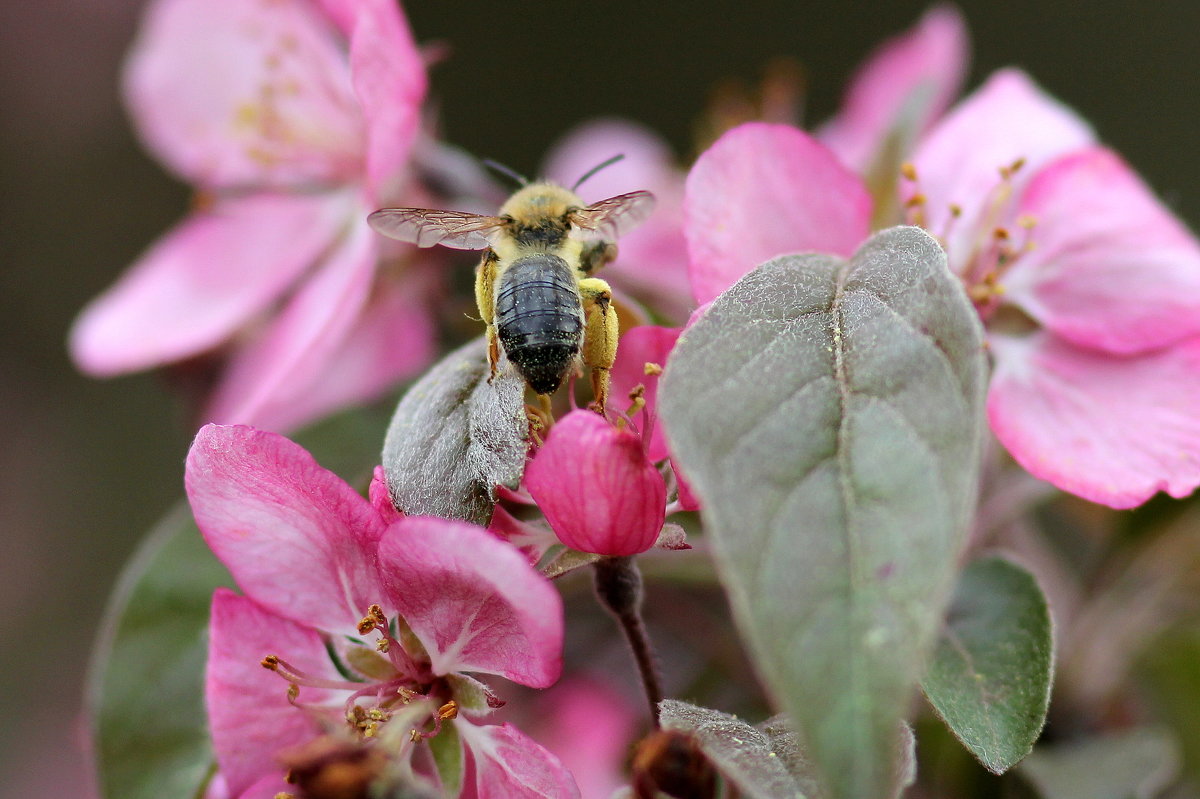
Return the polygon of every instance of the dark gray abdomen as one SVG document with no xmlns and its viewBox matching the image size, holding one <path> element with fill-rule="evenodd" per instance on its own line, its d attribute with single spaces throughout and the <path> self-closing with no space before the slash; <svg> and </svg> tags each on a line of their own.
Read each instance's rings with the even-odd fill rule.
<svg viewBox="0 0 1200 799">
<path fill-rule="evenodd" d="M 495 306 L 498 335 L 508 357 L 536 393 L 545 394 L 554 392 L 572 367 L 579 352 L 583 336 L 582 308 L 575 278 L 569 265 L 560 257 L 549 254 L 535 254 L 520 259 L 503 272 L 496 285 Z"/>
</svg>

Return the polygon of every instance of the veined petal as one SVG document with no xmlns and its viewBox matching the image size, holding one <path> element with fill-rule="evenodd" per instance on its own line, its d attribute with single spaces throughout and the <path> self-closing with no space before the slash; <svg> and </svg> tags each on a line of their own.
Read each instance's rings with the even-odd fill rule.
<svg viewBox="0 0 1200 799">
<path fill-rule="evenodd" d="M 239 796 L 261 779 L 282 779 L 283 771 L 275 756 L 285 749 L 305 743 L 321 732 L 310 716 L 288 703 L 288 682 L 260 665 L 265 656 L 274 654 L 316 678 L 341 680 L 326 653 L 323 641 L 316 631 L 270 612 L 251 600 L 226 589 L 218 589 L 213 598 L 209 633 L 210 639 L 206 678 L 206 703 L 215 756 L 231 796 Z M 322 703 L 334 697 L 335 691 L 302 687 L 299 699 L 306 703 Z"/>
<path fill-rule="evenodd" d="M 343 222 L 346 204 L 340 196 L 263 193 L 223 200 L 209 210 L 195 213 L 158 241 L 117 283 L 90 304 L 75 323 L 70 338 L 72 356 L 81 369 L 95 376 L 109 376 L 172 362 L 211 349 L 231 337 L 237 328 L 271 303 L 333 243 Z"/>
<path fill-rule="evenodd" d="M 1094 147 L 1059 159 L 1040 171 L 1029 183 L 1019 209 L 1038 220 L 1032 234 L 1036 248 L 1019 259 L 1003 282 L 1009 297 L 1056 334 L 1082 347 L 1126 354 L 1150 350 L 1200 334 L 1200 246 L 1193 235 L 1159 201 L 1135 173 L 1115 153 Z"/>
<path fill-rule="evenodd" d="M 684 230 L 689 250 L 693 294 L 699 303 L 709 302 L 756 266 L 776 255 L 804 251 L 818 251 L 848 256 L 867 237 L 872 202 L 862 182 L 844 167 L 830 151 L 803 132 L 788 126 L 750 122 L 727 132 L 697 160 L 687 178 L 684 206 Z"/>
<path fill-rule="evenodd" d="M 262 335 L 234 355 L 203 416 L 208 420 L 229 423 L 242 423 L 270 429 L 283 429 L 298 422 L 291 403 L 299 400 L 331 364 L 331 356 L 338 351 L 358 320 L 370 290 L 377 257 L 376 240 L 364 220 L 355 221 L 338 248 L 292 298 L 283 312 Z"/>
<path fill-rule="evenodd" d="M 370 298 L 352 327 L 335 350 L 319 362 L 319 353 L 308 353 L 315 368 L 310 372 L 308 385 L 302 384 L 303 369 L 288 381 L 291 387 L 286 394 L 264 407 L 264 425 L 278 430 L 291 430 L 341 409 L 379 399 L 406 378 L 416 375 L 432 360 L 435 348 L 435 327 L 430 312 L 433 303 L 427 280 L 416 274 L 376 281 Z"/>
<path fill-rule="evenodd" d="M 242 591 L 266 608 L 296 622 L 328 631 L 351 631 L 372 603 L 380 603 L 381 593 L 374 565 L 373 548 L 385 525 L 369 503 L 335 475 L 319 466 L 307 451 L 282 436 L 241 426 L 206 425 L 199 431 L 186 460 L 185 484 L 193 512 L 208 545 L 229 569 Z"/>
<path fill-rule="evenodd" d="M 861 66 L 852 79 L 838 115 L 821 128 L 816 136 L 839 156 L 845 164 L 862 175 L 869 169 L 884 146 L 888 136 L 901 127 L 915 134 L 923 133 L 947 108 L 962 86 L 969 56 L 968 33 L 961 13 L 954 6 L 942 5 L 928 10 L 912 29 L 885 42 Z"/>
<path fill-rule="evenodd" d="M 571 186 L 588 171 L 609 158 L 622 153 L 624 159 L 603 169 L 579 187 L 584 201 L 591 202 L 637 190 L 649 190 L 656 198 L 655 210 L 648 220 L 620 240 L 618 259 L 605 270 L 605 274 L 619 276 L 619 284 L 636 292 L 654 297 L 658 306 L 665 298 L 684 312 L 691 299 L 686 245 L 682 229 L 683 173 L 675 165 L 674 156 L 666 142 L 646 127 L 620 119 L 602 119 L 583 124 L 567 134 L 547 160 L 545 175 L 565 186 Z"/>
<path fill-rule="evenodd" d="M 645 386 L 643 396 L 646 404 L 643 412 L 635 416 L 633 421 L 641 427 L 652 419 L 653 425 L 647 453 L 650 460 L 656 462 L 668 456 L 668 451 L 656 411 L 657 390 L 659 379 L 658 375 L 646 373 L 646 365 L 651 363 L 663 368 L 681 332 L 679 328 L 640 326 L 627 331 L 620 338 L 616 361 L 611 372 L 611 393 L 613 407 L 619 409 L 623 407 L 624 398 L 639 385 Z"/>
<path fill-rule="evenodd" d="M 435 674 L 463 671 L 497 674 L 524 685 L 545 687 L 556 682 L 562 667 L 563 614 L 561 599 L 552 585 L 536 571 L 516 549 L 479 527 L 465 523 L 427 517 L 408 517 L 390 526 L 379 543 L 379 569 L 392 603 L 428 651 Z"/>
<path fill-rule="evenodd" d="M 1200 337 L 1160 350 L 1139 355 L 1118 356 L 1082 349 L 1043 333 L 1019 340 L 996 336 L 991 340 L 997 363 L 989 391 L 988 413 L 993 433 L 1028 472 L 1080 497 L 1119 508 L 1135 507 L 1162 489 L 1175 498 L 1189 495 L 1200 481 Z"/>
<path fill-rule="evenodd" d="M 919 183 L 905 188 L 906 201 L 919 190 L 926 198 L 925 226 L 936 235 L 945 235 L 951 266 L 959 271 L 971 257 L 981 236 L 989 241 L 994 227 L 1007 220 L 1000 171 L 1023 158 L 1023 164 L 1012 177 L 1012 191 L 1017 191 L 1043 165 L 1063 154 L 1091 144 L 1095 137 L 1086 121 L 1044 92 L 1020 70 L 1006 69 L 993 74 L 981 87 L 962 101 L 933 128 L 913 156 Z M 962 215 L 951 224 L 951 205 L 958 205 Z"/>
<path fill-rule="evenodd" d="M 576 799 L 581 795 L 570 773 L 554 755 L 510 724 L 479 726 L 461 720 L 456 726 L 464 744 L 470 752 L 474 766 L 476 799 Z"/>
<path fill-rule="evenodd" d="M 388 200 L 394 194 L 420 126 L 421 107 L 427 90 L 427 80 L 424 62 L 397 0 L 362 0 L 354 6 L 354 24 L 350 42 L 350 63 L 352 83 L 362 109 L 366 127 L 366 175 L 372 195 L 381 200 Z"/>
<path fill-rule="evenodd" d="M 610 556 L 630 555 L 645 551 L 653 546 L 665 518 L 666 489 L 662 477 L 644 453 L 640 438 L 627 430 L 619 430 L 592 411 L 576 410 L 556 422 L 543 445 L 525 471 L 525 482 L 532 496 L 562 542 L 573 549 Z"/>
<path fill-rule="evenodd" d="M 267 3 L 232 0 L 159 0 L 152 4 L 126 64 L 124 86 L 125 98 L 147 147 L 182 178 L 206 187 L 279 186 L 343 180 L 359 171 L 362 158 L 362 122 L 353 93 L 347 61 L 338 32 L 314 4 L 305 0 L 283 0 Z"/>
</svg>

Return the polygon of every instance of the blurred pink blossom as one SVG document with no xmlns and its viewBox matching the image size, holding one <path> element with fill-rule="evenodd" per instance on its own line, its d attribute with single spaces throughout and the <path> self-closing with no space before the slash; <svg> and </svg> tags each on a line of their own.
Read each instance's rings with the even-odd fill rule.
<svg viewBox="0 0 1200 799">
<path fill-rule="evenodd" d="M 423 303 L 429 284 L 407 273 L 394 249 L 386 251 L 364 222 L 368 211 L 408 190 L 407 163 L 418 131 L 426 84 L 424 66 L 401 11 L 393 0 L 284 0 L 272 4 L 239 0 L 158 0 L 151 4 L 125 67 L 125 98 L 145 146 L 169 169 L 198 190 L 198 208 L 152 247 L 117 283 L 85 308 L 71 332 L 71 354 L 81 369 L 95 376 L 109 376 L 173 363 L 221 349 L 227 360 L 202 417 L 282 429 L 293 427 L 347 403 L 372 398 L 425 364 L 432 352 L 432 325 Z"/>
<path fill-rule="evenodd" d="M 619 429 L 602 416 L 587 410 L 576 410 L 557 421 L 525 472 L 525 484 L 559 539 L 571 549 L 611 556 L 626 556 L 646 551 L 655 544 L 665 518 L 666 488 L 662 477 L 648 457 L 640 437 L 628 429 Z"/>
<path fill-rule="evenodd" d="M 186 487 L 195 517 L 207 543 L 228 568 L 245 595 L 221 588 L 213 597 L 206 695 L 217 765 L 232 796 L 253 797 L 284 789 L 278 755 L 334 729 L 366 742 L 385 733 L 401 758 L 411 758 L 420 744 L 407 736 L 413 728 L 429 739 L 451 721 L 469 757 L 478 797 L 577 797 L 572 777 L 555 757 L 511 726 L 477 726 L 468 719 L 484 715 L 502 703 L 486 686 L 461 672 L 496 674 L 531 687 L 554 684 L 561 670 L 563 615 L 559 594 L 511 547 L 472 524 L 415 516 L 391 521 L 297 445 L 280 436 L 240 426 L 206 426 L 200 430 L 187 459 Z"/>
<path fill-rule="evenodd" d="M 1200 483 L 1200 338 L 1200 245 L 1116 155 L 1095 145 L 1092 131 L 1079 117 L 1040 91 L 1023 73 L 1006 69 L 996 74 L 932 128 L 916 149 L 903 191 L 910 219 L 939 238 L 987 326 L 994 368 L 987 409 L 994 434 L 1029 472 L 1081 497 L 1116 507 L 1138 506 L 1158 490 L 1184 497 Z M 842 167 L 833 153 L 795 127 L 754 123 L 731 130 L 702 155 L 688 176 L 684 210 L 692 283 L 698 301 L 709 301 L 761 261 L 786 252 L 820 251 L 849 256 L 868 233 L 873 203 L 861 181 Z"/>
<path fill-rule="evenodd" d="M 670 148 L 661 138 L 644 126 L 621 120 L 597 120 L 582 125 L 571 132 L 556 146 L 548 158 L 544 172 L 549 178 L 569 187 L 597 164 L 617 154 L 625 155 L 623 160 L 601 170 L 580 186 L 580 194 L 586 203 L 637 190 L 649 190 L 656 198 L 655 210 L 648 220 L 620 240 L 617 260 L 605 269 L 605 276 L 611 276 L 617 287 L 648 303 L 661 313 L 682 321 L 691 307 L 687 268 L 687 254 L 682 225 L 683 173 L 675 164 Z"/>
<path fill-rule="evenodd" d="M 886 148 L 912 146 L 912 138 L 926 132 L 956 98 L 966 75 L 969 52 L 968 34 L 961 13 L 952 5 L 939 5 L 927 11 L 912 29 L 885 42 L 860 66 L 851 80 L 837 115 L 816 131 L 815 136 L 838 156 L 843 163 L 860 175 L 865 175 L 887 155 Z"/>
</svg>

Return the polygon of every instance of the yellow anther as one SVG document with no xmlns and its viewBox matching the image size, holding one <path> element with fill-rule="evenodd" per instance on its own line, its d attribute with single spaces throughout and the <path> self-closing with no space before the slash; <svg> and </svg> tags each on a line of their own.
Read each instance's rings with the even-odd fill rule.
<svg viewBox="0 0 1200 799">
<path fill-rule="evenodd" d="M 917 192 L 910 197 L 906 202 L 906 207 L 913 208 L 924 206 L 927 201 L 926 197 L 923 193 Z"/>
<path fill-rule="evenodd" d="M 424 738 L 419 731 L 415 729 L 411 729 L 409 735 L 410 740 L 415 743 L 419 742 Z"/>
<path fill-rule="evenodd" d="M 644 365 L 644 374 L 651 376 L 657 376 L 661 375 L 663 371 L 663 367 L 657 363 L 647 362 Z"/>
<path fill-rule="evenodd" d="M 388 639 L 384 638 L 380 638 L 376 643 L 376 647 L 379 652 L 383 653 L 387 653 L 390 647 L 390 643 Z"/>
<path fill-rule="evenodd" d="M 459 709 L 456 700 L 450 700 L 441 706 L 438 710 L 437 714 L 439 719 L 444 720 L 442 721 L 456 719 Z"/>
<path fill-rule="evenodd" d="M 906 162 L 901 165 L 900 170 L 903 177 L 907 180 L 914 182 L 917 180 L 917 172 L 914 164 L 910 162 Z"/>
<path fill-rule="evenodd" d="M 993 232 L 993 237 L 999 241 L 1006 241 L 1010 239 L 1011 235 L 1007 228 L 1001 227 L 996 227 Z"/>
<path fill-rule="evenodd" d="M 290 683 L 287 694 L 289 702 L 293 702 L 299 697 L 300 687 L 296 683 Z"/>
<path fill-rule="evenodd" d="M 407 687 L 402 686 L 397 689 L 396 693 L 399 696 L 403 703 L 408 704 L 419 695 L 417 692 Z"/>
<path fill-rule="evenodd" d="M 1021 214 L 1017 220 L 1017 225 L 1023 229 L 1029 230 L 1035 227 L 1038 223 L 1037 218 L 1031 214 Z"/>
<path fill-rule="evenodd" d="M 957 218 L 961 216 L 963 212 L 962 208 L 959 204 L 955 203 L 951 203 L 948 208 L 950 214 L 953 218 Z"/>
<path fill-rule="evenodd" d="M 381 607 L 377 604 L 372 604 L 369 608 L 369 615 L 374 618 L 377 623 L 381 626 L 387 626 L 387 619 L 383 612 Z"/>
<path fill-rule="evenodd" d="M 359 634 L 364 635 L 372 631 L 376 625 L 374 618 L 370 616 L 366 616 L 358 622 L 357 627 Z"/>
<path fill-rule="evenodd" d="M 273 655 L 265 656 L 260 663 L 265 668 L 272 671 L 276 671 L 279 666 L 279 660 L 277 656 Z"/>
</svg>

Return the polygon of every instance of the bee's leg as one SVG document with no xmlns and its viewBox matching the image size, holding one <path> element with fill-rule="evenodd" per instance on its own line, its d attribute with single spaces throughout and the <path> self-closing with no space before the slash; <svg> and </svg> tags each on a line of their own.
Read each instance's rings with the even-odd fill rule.
<svg viewBox="0 0 1200 799">
<path fill-rule="evenodd" d="M 610 380 L 610 371 L 615 361 L 619 332 L 619 325 L 616 311 L 611 306 L 612 292 L 606 281 L 595 278 L 588 278 L 580 281 L 579 285 L 585 317 L 585 326 L 582 356 L 584 364 L 590 368 L 595 410 L 604 415 Z"/>
<path fill-rule="evenodd" d="M 495 321 L 494 295 L 495 275 L 495 266 L 499 258 L 489 249 L 484 255 L 476 271 L 475 294 L 480 315 L 487 326 L 486 332 L 487 336 L 489 369 L 489 382 L 495 377 L 499 356 L 499 347 Z"/>
</svg>

